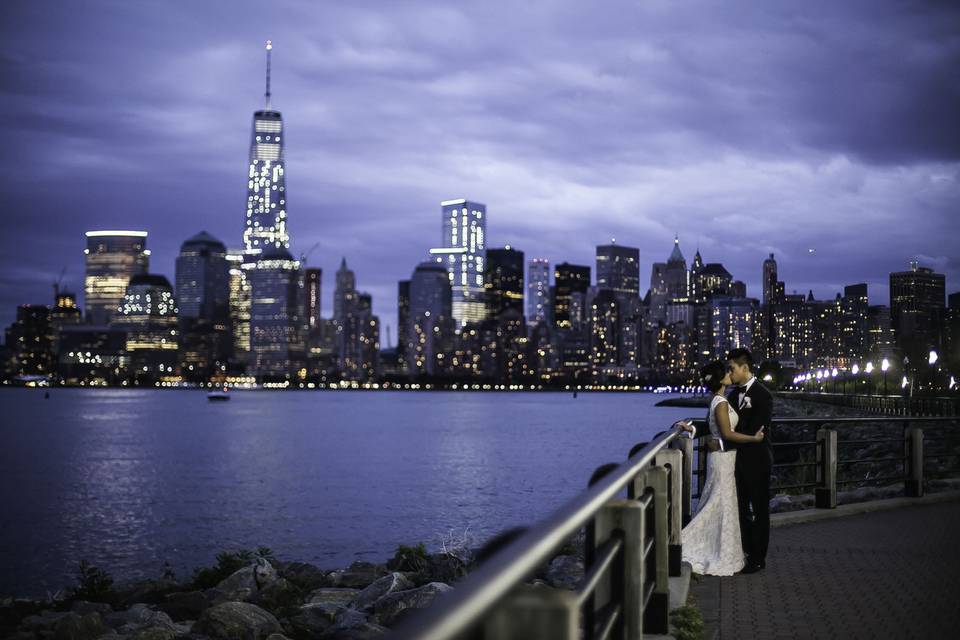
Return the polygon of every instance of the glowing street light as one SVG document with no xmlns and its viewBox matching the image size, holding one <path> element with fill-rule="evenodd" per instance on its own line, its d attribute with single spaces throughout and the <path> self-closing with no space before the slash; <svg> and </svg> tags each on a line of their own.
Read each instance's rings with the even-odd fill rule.
<svg viewBox="0 0 960 640">
<path fill-rule="evenodd" d="M 938 355 L 936 351 L 932 349 L 929 353 L 928 362 L 931 366 L 935 364 L 936 363 L 938 359 Z"/>
<path fill-rule="evenodd" d="M 872 361 L 868 361 L 866 365 L 865 371 L 868 375 L 869 374 L 874 370 L 874 366 L 872 362 Z"/>
<path fill-rule="evenodd" d="M 883 358 L 881 365 L 881 369 L 883 373 L 884 385 L 884 395 L 887 395 L 887 371 L 890 366 L 889 360 L 887 358 Z M 904 376 L 904 380 L 906 379 Z"/>
<path fill-rule="evenodd" d="M 902 389 L 906 388 L 908 384 L 908 380 L 906 375 L 904 375 L 902 379 L 901 385 L 901 389 Z"/>
<path fill-rule="evenodd" d="M 860 370 L 859 365 L 855 363 L 852 367 L 851 372 L 854 376 L 858 375 Z"/>
</svg>

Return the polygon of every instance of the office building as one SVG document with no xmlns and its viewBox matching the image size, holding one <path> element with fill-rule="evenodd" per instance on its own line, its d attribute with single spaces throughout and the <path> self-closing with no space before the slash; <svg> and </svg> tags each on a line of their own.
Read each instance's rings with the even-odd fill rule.
<svg viewBox="0 0 960 640">
<path fill-rule="evenodd" d="M 85 317 L 88 324 L 107 325 L 118 311 L 131 277 L 148 273 L 150 252 L 146 248 L 147 231 L 99 230 L 86 232 L 87 246 L 85 250 L 86 273 L 85 280 Z"/>
</svg>

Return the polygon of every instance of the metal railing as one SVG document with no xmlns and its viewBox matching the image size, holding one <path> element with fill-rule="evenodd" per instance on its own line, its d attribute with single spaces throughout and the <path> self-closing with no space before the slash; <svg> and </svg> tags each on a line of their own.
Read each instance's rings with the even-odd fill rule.
<svg viewBox="0 0 960 640">
<path fill-rule="evenodd" d="M 451 591 L 400 624 L 391 637 L 403 640 L 581 640 L 640 638 L 643 633 L 669 633 L 669 576 L 681 575 L 681 529 L 691 518 L 692 498 L 699 496 L 705 479 L 706 453 L 704 437 L 697 443 L 670 430 L 632 448 L 626 462 L 601 466 L 591 487 L 489 557 Z M 899 453 L 872 461 L 903 461 L 904 473 L 890 476 L 904 482 L 907 496 L 924 494 L 924 460 L 954 455 L 924 455 L 923 423 L 929 429 L 959 425 L 956 418 L 814 417 L 775 419 L 769 432 L 775 451 L 797 448 L 815 452 L 815 460 L 774 463 L 774 471 L 816 467 L 815 481 L 772 485 L 771 490 L 814 488 L 817 507 L 835 508 L 839 467 L 869 461 L 862 459 L 840 459 L 839 447 L 854 444 L 899 443 Z M 584 546 L 585 574 L 574 591 L 524 583 L 581 529 L 586 531 Z M 864 424 L 901 424 L 903 437 L 838 440 L 839 429 Z M 777 442 L 776 429 L 791 425 L 817 426 L 815 441 Z M 694 420 L 700 433 L 706 433 L 702 420 Z"/>
<path fill-rule="evenodd" d="M 924 460 L 960 459 L 960 454 L 952 452 L 924 453 L 925 433 L 952 428 L 952 432 L 932 442 L 960 445 L 960 418 L 952 417 L 880 416 L 858 417 L 821 417 L 774 419 L 769 433 L 774 451 L 773 477 L 783 476 L 782 471 L 790 469 L 815 469 L 814 479 L 796 482 L 771 484 L 771 492 L 812 490 L 817 508 L 832 508 L 836 506 L 838 485 L 903 482 L 906 496 L 923 496 L 925 480 L 931 479 L 931 474 L 925 472 Z M 840 478 L 839 469 L 895 462 L 901 471 L 878 476 Z M 899 426 L 900 430 L 896 437 L 840 438 L 846 430 L 865 425 L 874 426 L 891 431 Z M 777 434 L 780 429 L 792 426 L 816 426 L 815 440 L 789 441 L 778 441 Z M 696 447 L 697 468 L 693 472 L 696 488 L 693 497 L 699 497 L 704 485 L 706 472 L 706 443 L 701 438 Z M 855 445 L 894 445 L 881 456 L 851 458 L 840 453 Z M 799 461 L 775 462 L 779 453 L 787 451 L 802 451 L 809 455 Z M 699 431 L 705 429 L 705 420 L 693 420 Z M 960 476 L 960 463 L 951 475 Z"/>
<path fill-rule="evenodd" d="M 781 391 L 777 394 L 786 397 L 839 406 L 849 407 L 865 413 L 877 413 L 889 415 L 951 417 L 960 415 L 960 396 L 916 396 L 869 394 L 857 393 L 853 394 L 803 391 Z"/>
<path fill-rule="evenodd" d="M 644 633 L 667 633 L 669 629 L 669 575 L 680 575 L 680 531 L 690 512 L 693 442 L 672 429 L 633 449 L 628 459 L 620 465 L 604 465 L 608 470 L 585 491 L 487 559 L 450 592 L 400 625 L 391 636 L 398 639 L 435 640 L 487 638 L 526 640 L 599 640 L 609 638 L 639 638 Z M 523 584 L 581 529 L 585 529 L 585 573 L 575 591 Z"/>
</svg>

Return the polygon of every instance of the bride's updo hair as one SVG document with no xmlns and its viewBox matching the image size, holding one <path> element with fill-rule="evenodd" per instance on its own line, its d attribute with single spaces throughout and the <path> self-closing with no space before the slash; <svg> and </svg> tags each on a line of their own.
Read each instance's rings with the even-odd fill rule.
<svg viewBox="0 0 960 640">
<path fill-rule="evenodd" d="M 720 361 L 715 361 L 707 364 L 701 369 L 700 374 L 701 384 L 705 387 L 712 393 L 716 393 L 722 386 L 722 380 L 725 376 L 726 372 L 726 367 L 724 362 Z"/>
</svg>

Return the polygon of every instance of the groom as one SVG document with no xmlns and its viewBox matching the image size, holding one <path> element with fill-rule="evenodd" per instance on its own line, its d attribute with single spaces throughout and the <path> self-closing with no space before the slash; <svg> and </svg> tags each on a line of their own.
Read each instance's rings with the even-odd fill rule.
<svg viewBox="0 0 960 640">
<path fill-rule="evenodd" d="M 754 364 L 750 350 L 736 347 L 727 354 L 727 366 L 732 383 L 732 389 L 727 399 L 738 415 L 737 432 L 753 436 L 762 427 L 766 427 L 766 435 L 760 443 L 738 443 L 735 470 L 742 544 L 746 557 L 746 564 L 741 573 L 755 573 L 764 568 L 769 539 L 769 489 L 773 455 L 770 440 L 770 427 L 772 419 L 772 395 L 756 378 L 753 372 Z"/>
</svg>

